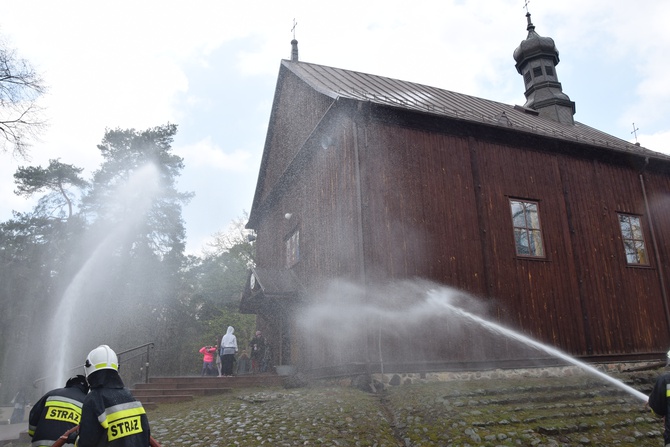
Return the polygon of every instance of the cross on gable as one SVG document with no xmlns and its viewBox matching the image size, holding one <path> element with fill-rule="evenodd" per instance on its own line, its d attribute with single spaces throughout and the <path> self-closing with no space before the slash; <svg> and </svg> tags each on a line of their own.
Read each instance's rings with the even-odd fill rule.
<svg viewBox="0 0 670 447">
<path fill-rule="evenodd" d="M 635 142 L 637 143 L 637 132 L 639 129 L 640 128 L 636 128 L 634 123 L 632 123 L 633 127 L 633 132 L 632 130 L 631 134 L 634 134 L 635 138 Z"/>
<path fill-rule="evenodd" d="M 295 29 L 297 25 L 297 23 L 294 17 L 293 22 L 293 28 L 292 26 L 291 30 L 293 34 L 293 38 L 295 41 Z"/>
</svg>

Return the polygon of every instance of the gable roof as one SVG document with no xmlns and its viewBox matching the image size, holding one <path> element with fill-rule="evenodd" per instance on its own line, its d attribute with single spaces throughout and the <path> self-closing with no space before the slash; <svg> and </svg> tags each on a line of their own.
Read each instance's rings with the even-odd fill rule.
<svg viewBox="0 0 670 447">
<path fill-rule="evenodd" d="M 317 91 L 334 99 L 345 98 L 413 111 L 417 111 L 467 121 L 509 128 L 523 132 L 601 147 L 636 155 L 670 161 L 670 156 L 656 152 L 618 138 L 576 121 L 573 125 L 564 124 L 538 116 L 536 111 L 446 90 L 411 82 L 331 67 L 296 61 L 282 60 L 282 65 L 295 74 Z"/>
<path fill-rule="evenodd" d="M 518 105 L 511 105 L 412 82 L 332 67 L 298 61 L 282 60 L 274 100 L 276 106 L 284 71 L 289 71 L 305 82 L 307 86 L 335 101 L 340 98 L 370 103 L 382 106 L 484 125 L 586 145 L 602 150 L 639 157 L 647 161 L 651 159 L 667 164 L 670 160 L 670 155 L 656 152 L 613 136 L 576 121 L 572 124 L 564 124 L 539 116 L 538 112 Z M 268 161 L 268 151 L 277 111 L 273 105 L 256 188 L 248 222 L 245 228 L 254 229 L 257 225 L 262 188 Z"/>
</svg>

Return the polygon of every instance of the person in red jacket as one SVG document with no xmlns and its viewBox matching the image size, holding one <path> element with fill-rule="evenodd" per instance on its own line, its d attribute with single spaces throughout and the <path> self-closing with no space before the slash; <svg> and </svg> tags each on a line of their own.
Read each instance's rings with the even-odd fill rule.
<svg viewBox="0 0 670 447">
<path fill-rule="evenodd" d="M 203 365 L 201 373 L 201 376 L 210 375 L 216 375 L 215 373 L 216 369 L 214 363 L 214 357 L 217 353 L 217 346 L 216 345 L 212 346 L 206 346 L 202 347 L 199 351 L 203 356 Z"/>
</svg>

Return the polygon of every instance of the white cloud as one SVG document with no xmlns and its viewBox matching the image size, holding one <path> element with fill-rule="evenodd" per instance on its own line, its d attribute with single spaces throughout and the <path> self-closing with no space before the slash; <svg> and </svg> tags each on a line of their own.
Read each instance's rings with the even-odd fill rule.
<svg viewBox="0 0 670 447">
<path fill-rule="evenodd" d="M 670 155 L 670 130 L 669 130 L 651 134 L 638 133 L 638 142 L 644 147 L 654 151 L 659 152 Z M 631 142 L 635 142 L 634 138 Z"/>
<path fill-rule="evenodd" d="M 250 152 L 238 149 L 228 153 L 212 142 L 211 137 L 208 137 L 193 144 L 182 146 L 176 146 L 173 148 L 175 153 L 184 158 L 184 162 L 189 169 L 203 167 L 223 171 L 249 172 L 250 168 L 250 162 L 254 156 Z"/>
</svg>

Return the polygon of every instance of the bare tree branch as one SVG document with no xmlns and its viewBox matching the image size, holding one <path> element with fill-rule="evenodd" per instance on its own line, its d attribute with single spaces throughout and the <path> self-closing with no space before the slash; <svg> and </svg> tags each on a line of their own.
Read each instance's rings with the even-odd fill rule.
<svg viewBox="0 0 670 447">
<path fill-rule="evenodd" d="M 26 60 L 19 58 L 14 50 L 8 48 L 4 42 L 0 41 L 0 153 L 11 152 L 15 157 L 26 159 L 28 155 L 29 144 L 30 140 L 37 138 L 44 129 L 46 125 L 42 114 L 43 110 L 37 103 L 38 99 L 46 92 L 46 87 L 41 77 Z"/>
</svg>

